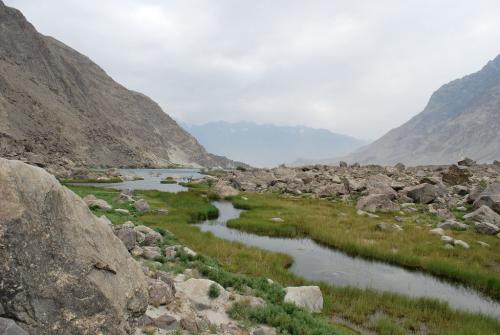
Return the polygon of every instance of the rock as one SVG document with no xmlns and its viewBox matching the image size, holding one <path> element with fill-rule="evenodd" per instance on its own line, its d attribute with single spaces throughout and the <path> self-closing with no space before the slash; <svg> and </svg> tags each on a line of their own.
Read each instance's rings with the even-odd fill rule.
<svg viewBox="0 0 500 335">
<path fill-rule="evenodd" d="M 303 286 L 299 287 L 289 287 L 285 288 L 285 292 L 284 303 L 291 303 L 308 310 L 312 312 L 321 312 L 323 308 L 323 297 L 320 288 L 317 286 Z"/>
<path fill-rule="evenodd" d="M 252 335 L 277 335 L 276 330 L 273 328 L 265 326 L 259 326 L 261 327 L 257 327 L 252 333 Z"/>
<path fill-rule="evenodd" d="M 29 333 L 38 334 L 54 333 L 55 324 L 67 334 L 126 334 L 127 319 L 132 316 L 139 316 L 146 310 L 148 293 L 145 277 L 136 261 L 132 259 L 123 244 L 113 233 L 111 228 L 93 215 L 82 200 L 75 194 L 59 184 L 57 180 L 43 170 L 20 162 L 0 159 L 0 187 L 2 194 L 0 201 L 0 261 L 0 303 L 5 308 L 5 312 Z"/>
<path fill-rule="evenodd" d="M 474 225 L 476 231 L 482 234 L 491 235 L 495 235 L 499 233 L 500 232 L 500 228 L 490 223 L 486 222 L 476 222 Z"/>
<path fill-rule="evenodd" d="M 465 168 L 460 168 L 456 165 L 450 165 L 450 166 L 444 173 L 443 171 L 442 178 L 443 182 L 449 185 L 456 185 L 465 184 L 469 182 L 469 177 L 470 179 L 471 173 Z"/>
<path fill-rule="evenodd" d="M 134 205 L 133 205 L 136 210 L 140 212 L 146 212 L 150 210 L 150 206 L 148 202 L 143 199 L 138 199 L 140 200 L 135 201 Z"/>
<path fill-rule="evenodd" d="M 178 322 L 176 318 L 172 316 L 167 314 L 164 314 L 159 317 L 153 320 L 155 326 L 161 329 L 166 330 L 174 330 L 178 328 Z"/>
<path fill-rule="evenodd" d="M 391 183 L 393 182 L 391 178 L 383 174 L 376 174 L 378 175 L 371 176 L 367 179 L 366 184 L 366 188 L 369 195 L 376 194 L 381 194 L 385 195 L 390 200 L 395 199 L 397 195 L 396 191 L 391 187 Z"/>
<path fill-rule="evenodd" d="M 402 227 L 396 224 L 390 224 L 383 222 L 381 222 L 376 224 L 376 229 L 380 230 L 381 231 L 386 231 L 391 230 L 402 231 L 403 229 Z"/>
<path fill-rule="evenodd" d="M 466 230 L 468 227 L 469 226 L 465 224 L 457 221 L 455 220 L 450 219 L 437 225 L 438 228 L 445 229 L 462 230 Z"/>
<path fill-rule="evenodd" d="M 126 209 L 119 208 L 114 210 L 116 213 L 129 215 L 131 213 Z"/>
<path fill-rule="evenodd" d="M 475 207 L 480 207 L 484 205 L 489 207 L 497 213 L 500 214 L 500 182 L 494 182 L 487 187 L 482 193 L 480 193 L 478 197 L 474 202 Z"/>
<path fill-rule="evenodd" d="M 154 260 L 156 258 L 161 256 L 161 251 L 159 247 L 155 246 L 146 246 L 142 248 L 143 250 L 143 257 L 150 260 Z"/>
<path fill-rule="evenodd" d="M 134 228 L 136 231 L 142 234 L 137 236 L 137 242 L 144 245 L 149 246 L 154 246 L 158 245 L 161 241 L 163 237 L 160 233 L 146 226 L 140 225 Z"/>
<path fill-rule="evenodd" d="M 333 183 L 335 184 L 330 184 L 318 187 L 313 190 L 314 193 L 318 194 L 318 196 L 323 197 L 328 197 L 335 196 L 344 195 L 348 193 L 344 185 L 345 184 L 341 184 Z"/>
<path fill-rule="evenodd" d="M 454 192 L 459 195 L 464 196 L 468 194 L 469 194 L 469 188 L 465 186 L 461 185 L 458 185 L 454 186 Z"/>
<path fill-rule="evenodd" d="M 189 332 L 194 333 L 198 331 L 198 329 L 196 321 L 191 318 L 182 318 L 180 321 L 180 325 L 182 329 L 189 331 Z"/>
<path fill-rule="evenodd" d="M 439 186 L 433 185 L 426 183 L 414 186 L 405 188 L 402 192 L 403 192 L 415 202 L 418 203 L 428 204 L 434 201 L 437 197 L 443 193 Z"/>
<path fill-rule="evenodd" d="M 126 194 L 124 193 L 120 193 L 116 200 L 117 202 L 122 204 L 127 203 L 134 202 L 134 200 L 131 195 Z"/>
<path fill-rule="evenodd" d="M 240 193 L 227 182 L 220 180 L 213 186 L 213 188 L 215 193 L 222 199 L 227 198 L 225 197 L 235 196 L 239 194 Z"/>
<path fill-rule="evenodd" d="M 441 237 L 441 241 L 445 244 L 452 244 L 454 243 L 454 239 L 453 238 L 449 236 L 444 235 L 442 236 Z"/>
<path fill-rule="evenodd" d="M 359 199 L 356 208 L 359 210 L 374 212 L 378 211 L 383 212 L 399 211 L 399 206 L 391 200 L 389 195 L 381 194 L 370 194 Z"/>
<path fill-rule="evenodd" d="M 472 166 L 476 164 L 476 161 L 475 161 L 471 159 L 466 157 L 467 158 L 465 158 L 457 163 L 460 166 Z"/>
<path fill-rule="evenodd" d="M 406 168 L 404 164 L 399 162 L 400 163 L 398 163 L 394 166 L 397 170 L 401 172 L 405 170 L 405 168 Z"/>
<path fill-rule="evenodd" d="M 122 241 L 125 246 L 129 251 L 133 249 L 135 247 L 136 243 L 136 232 L 133 228 L 127 227 L 120 227 L 114 231 L 115 235 Z"/>
<path fill-rule="evenodd" d="M 130 254 L 134 257 L 142 257 L 144 252 L 142 248 L 138 246 L 134 246 L 130 251 Z"/>
<path fill-rule="evenodd" d="M 8 319 L 0 317 L 0 334 L 3 335 L 28 335 L 28 333 L 23 329 L 17 325 L 15 321 Z"/>
<path fill-rule="evenodd" d="M 277 222 L 281 223 L 284 222 L 284 219 L 278 217 L 274 217 L 269 220 L 273 222 Z"/>
<path fill-rule="evenodd" d="M 148 288 L 149 295 L 149 304 L 150 304 L 156 307 L 168 304 L 174 300 L 176 291 L 173 283 L 167 283 L 161 280 L 153 280 L 149 282 L 149 290 Z"/>
<path fill-rule="evenodd" d="M 364 180 L 357 180 L 350 178 L 346 178 L 344 181 L 344 185 L 346 189 L 349 193 L 358 192 L 360 192 L 366 189 L 366 181 Z"/>
<path fill-rule="evenodd" d="M 401 182 L 393 181 L 390 185 L 392 189 L 396 190 L 394 191 L 399 191 L 403 189 L 404 189 L 405 185 L 405 184 Z"/>
<path fill-rule="evenodd" d="M 436 215 L 441 218 L 444 219 L 450 219 L 454 218 L 453 212 L 452 214 L 448 209 L 444 208 L 440 208 L 436 210 Z"/>
<path fill-rule="evenodd" d="M 464 215 L 464 219 L 469 219 L 476 222 L 485 222 L 490 223 L 496 226 L 500 227 L 500 215 L 493 211 L 490 207 L 483 205 L 474 211 L 468 214 Z"/>
<path fill-rule="evenodd" d="M 483 247 L 490 247 L 490 244 L 487 243 L 482 241 L 476 241 L 477 244 Z"/>
<path fill-rule="evenodd" d="M 460 246 L 465 249 L 469 249 L 470 248 L 469 244 L 461 240 L 454 240 L 453 243 L 455 246 Z"/>
<path fill-rule="evenodd" d="M 441 228 L 433 228 L 435 229 L 431 229 L 429 232 L 434 235 L 443 236 L 444 234 L 444 230 Z"/>
<path fill-rule="evenodd" d="M 108 204 L 105 200 L 101 199 L 97 199 L 94 195 L 90 194 L 83 198 L 83 201 L 90 207 L 95 207 L 106 210 L 111 210 L 112 208 L 112 206 Z"/>
<path fill-rule="evenodd" d="M 339 167 L 343 168 L 347 168 L 348 167 L 348 163 L 344 161 L 340 161 L 339 163 Z"/>
<path fill-rule="evenodd" d="M 367 216 L 371 218 L 377 218 L 380 216 L 367 212 L 366 212 L 360 209 L 358 209 L 356 213 L 358 214 L 356 215 L 363 216 Z"/>
<path fill-rule="evenodd" d="M 229 293 L 221 286 L 217 283 L 211 280 L 207 279 L 198 279 L 192 278 L 183 282 L 176 284 L 176 289 L 180 295 L 184 297 L 190 301 L 195 309 L 200 310 L 209 309 L 216 305 L 224 304 L 228 301 L 229 297 Z M 208 294 L 211 285 L 214 285 L 218 287 L 220 293 L 218 297 L 214 299 L 211 299 Z"/>
<path fill-rule="evenodd" d="M 454 246 L 450 244 L 444 244 L 443 248 L 446 249 L 454 249 Z"/>
</svg>

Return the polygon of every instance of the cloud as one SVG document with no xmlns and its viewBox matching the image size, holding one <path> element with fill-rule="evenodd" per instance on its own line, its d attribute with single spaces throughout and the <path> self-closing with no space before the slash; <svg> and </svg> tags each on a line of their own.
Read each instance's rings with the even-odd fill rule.
<svg viewBox="0 0 500 335">
<path fill-rule="evenodd" d="M 349 1 L 316 0 L 310 1 L 276 0 L 235 1 L 171 0 L 108 0 L 104 1 L 6 0 L 6 4 L 21 9 L 41 33 L 53 36 L 90 57 L 123 85 L 151 96 L 173 117 L 184 122 L 199 123 L 218 120 L 235 121 L 246 120 L 259 122 L 319 127 L 363 138 L 375 138 L 404 122 L 423 109 L 432 92 L 446 82 L 478 70 L 500 52 L 495 42 L 500 40 L 500 1 L 417 0 Z"/>
</svg>

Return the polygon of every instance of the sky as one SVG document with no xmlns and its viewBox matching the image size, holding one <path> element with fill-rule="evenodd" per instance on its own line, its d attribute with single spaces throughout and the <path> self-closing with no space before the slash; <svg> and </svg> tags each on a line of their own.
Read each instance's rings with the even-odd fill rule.
<svg viewBox="0 0 500 335">
<path fill-rule="evenodd" d="M 20 9 L 41 33 L 52 36 L 88 56 L 117 81 L 129 88 L 144 93 L 159 103 L 168 114 L 180 122 L 197 124 L 220 120 L 232 122 L 245 121 L 324 128 L 363 139 L 374 139 L 405 122 L 422 110 L 433 92 L 447 82 L 478 70 L 500 53 L 500 0 L 474 0 L 381 0 L 377 1 L 345 0 L 238 0 L 85 0 L 4 0 L 5 4 Z"/>
</svg>

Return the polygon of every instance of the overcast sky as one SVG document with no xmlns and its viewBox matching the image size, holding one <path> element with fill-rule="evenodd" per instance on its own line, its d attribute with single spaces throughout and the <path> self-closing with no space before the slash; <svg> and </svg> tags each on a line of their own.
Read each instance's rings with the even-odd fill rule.
<svg viewBox="0 0 500 335">
<path fill-rule="evenodd" d="M 446 82 L 478 70 L 488 61 L 500 53 L 500 1 L 439 0 L 381 1 L 289 0 L 172 0 L 168 1 L 152 0 L 4 0 L 5 4 L 19 8 L 41 33 L 53 36 L 88 56 L 102 67 L 116 80 L 129 88 L 145 93 L 158 102 L 169 115 L 182 122 L 199 123 L 218 120 L 233 121 L 244 120 L 285 125 L 302 125 L 325 128 L 365 139 L 373 139 L 398 126 L 422 110 L 433 91 Z"/>
</svg>

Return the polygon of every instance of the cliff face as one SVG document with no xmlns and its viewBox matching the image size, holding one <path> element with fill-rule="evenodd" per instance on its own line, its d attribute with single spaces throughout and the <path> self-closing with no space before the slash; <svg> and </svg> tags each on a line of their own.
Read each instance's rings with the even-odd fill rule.
<svg viewBox="0 0 500 335">
<path fill-rule="evenodd" d="M 354 153 L 349 157 L 349 161 L 358 161 L 362 163 L 393 164 L 399 162 L 411 165 L 424 164 L 445 164 L 455 162 L 464 157 L 469 157 L 482 162 L 490 162 L 496 159 L 500 159 L 500 55 L 495 60 L 491 61 L 480 71 L 449 83 L 443 86 L 433 94 L 426 108 L 420 113 L 403 125 L 390 131 L 378 140 Z"/>
<path fill-rule="evenodd" d="M 88 58 L 53 38 L 39 34 L 18 10 L 6 6 L 0 2 L 0 156 L 24 160 L 57 171 L 76 165 L 91 166 L 114 166 L 157 167 L 174 164 L 229 167 L 234 163 L 223 157 L 211 155 L 189 134 L 180 127 L 153 101 L 144 95 L 127 89 L 114 81 L 97 65 Z"/>
</svg>

